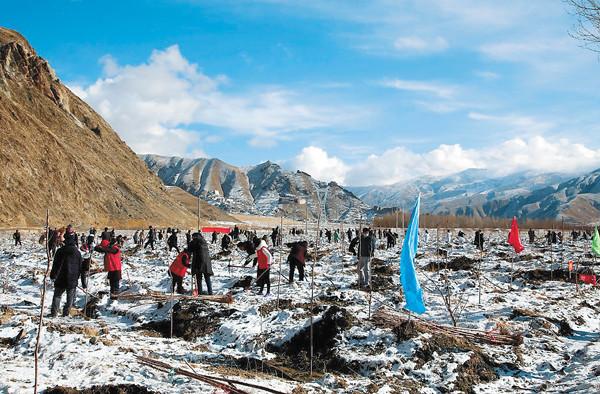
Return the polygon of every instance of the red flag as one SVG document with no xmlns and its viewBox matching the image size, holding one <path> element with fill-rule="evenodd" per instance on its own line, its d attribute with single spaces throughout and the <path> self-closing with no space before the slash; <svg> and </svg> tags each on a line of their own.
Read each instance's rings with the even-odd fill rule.
<svg viewBox="0 0 600 394">
<path fill-rule="evenodd" d="M 519 235 L 519 230 L 517 222 L 516 217 L 513 217 L 511 228 L 508 238 L 508 242 L 514 249 L 516 253 L 519 253 L 524 250 L 524 248 L 521 243 Z"/>
<path fill-rule="evenodd" d="M 592 274 L 581 274 L 580 273 L 579 278 L 583 283 L 590 284 L 596 286 L 596 275 Z"/>
</svg>

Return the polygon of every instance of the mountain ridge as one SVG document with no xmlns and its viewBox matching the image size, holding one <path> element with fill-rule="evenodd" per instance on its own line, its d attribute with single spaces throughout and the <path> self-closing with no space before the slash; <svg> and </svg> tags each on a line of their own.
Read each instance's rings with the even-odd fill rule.
<svg viewBox="0 0 600 394">
<path fill-rule="evenodd" d="M 304 218 L 308 210 L 308 217 L 315 218 L 319 216 L 319 190 L 324 200 L 324 211 L 322 215 L 330 220 L 348 221 L 366 219 L 370 208 L 353 194 L 334 182 L 325 182 L 314 179 L 308 174 L 299 170 L 295 172 L 285 170 L 278 164 L 268 160 L 257 165 L 242 168 L 234 166 L 217 159 L 200 158 L 194 159 L 147 154 L 139 155 L 151 171 L 158 175 L 166 185 L 177 186 L 195 195 L 199 195 L 211 203 L 230 212 L 269 215 L 283 215 Z M 300 203 L 301 198 L 307 201 L 306 205 Z"/>
</svg>

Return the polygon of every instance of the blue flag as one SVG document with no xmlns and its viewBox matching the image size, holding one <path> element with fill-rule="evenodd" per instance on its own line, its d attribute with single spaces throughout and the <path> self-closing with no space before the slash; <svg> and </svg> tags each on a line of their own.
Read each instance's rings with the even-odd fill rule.
<svg viewBox="0 0 600 394">
<path fill-rule="evenodd" d="M 423 314 L 426 310 L 423 299 L 422 291 L 417 278 L 414 266 L 414 261 L 418 247 L 419 233 L 418 235 L 419 226 L 420 194 L 416 201 L 408 226 L 401 253 L 400 262 L 400 277 L 406 301 L 405 308 L 418 314 Z"/>
</svg>

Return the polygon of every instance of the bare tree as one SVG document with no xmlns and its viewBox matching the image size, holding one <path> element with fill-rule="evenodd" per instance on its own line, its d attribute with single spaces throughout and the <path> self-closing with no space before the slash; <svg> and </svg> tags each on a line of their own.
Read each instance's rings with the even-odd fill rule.
<svg viewBox="0 0 600 394">
<path fill-rule="evenodd" d="M 577 20 L 574 30 L 571 34 L 573 37 L 583 42 L 583 46 L 595 52 L 600 52 L 600 0 L 565 0 L 570 6 Z"/>
</svg>

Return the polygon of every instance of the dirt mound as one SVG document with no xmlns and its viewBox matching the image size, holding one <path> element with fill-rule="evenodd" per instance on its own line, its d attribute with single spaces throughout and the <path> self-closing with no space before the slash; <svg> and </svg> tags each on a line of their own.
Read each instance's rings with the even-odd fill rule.
<svg viewBox="0 0 600 394">
<path fill-rule="evenodd" d="M 373 291 L 379 291 L 395 287 L 394 286 L 393 277 L 398 274 L 397 267 L 395 268 L 384 260 L 374 258 L 371 260 L 372 268 L 372 274 L 371 283 Z"/>
<path fill-rule="evenodd" d="M 245 289 L 250 288 L 253 278 L 252 276 L 246 276 L 244 277 L 239 279 L 235 282 L 233 284 L 230 288 L 243 288 Z"/>
<path fill-rule="evenodd" d="M 420 335 L 420 333 L 415 325 L 414 321 L 409 320 L 405 320 L 398 325 L 393 327 L 392 331 L 396 336 L 398 342 L 402 342 L 416 337 Z"/>
<path fill-rule="evenodd" d="M 476 345 L 460 337 L 437 333 L 424 340 L 415 351 L 413 355 L 417 368 L 421 368 L 428 362 L 434 359 L 436 354 L 464 352 L 471 352 L 470 358 L 456 369 L 457 377 L 454 384 L 454 389 L 469 393 L 475 392 L 472 387 L 480 383 L 489 382 L 499 379 L 496 370 L 499 366 Z"/>
<path fill-rule="evenodd" d="M 79 393 L 84 394 L 153 394 L 158 392 L 148 390 L 147 388 L 139 385 L 131 384 L 122 384 L 118 385 L 102 385 L 92 386 L 88 388 L 81 389 L 59 386 L 47 389 L 43 392 L 46 394 L 75 394 Z"/>
<path fill-rule="evenodd" d="M 467 393 L 474 393 L 473 386 L 478 384 L 491 382 L 499 378 L 495 369 L 496 365 L 486 356 L 485 357 L 478 353 L 473 353 L 470 357 L 468 361 L 458 367 L 456 371 L 458 376 L 454 384 L 454 390 L 458 390 Z"/>
<path fill-rule="evenodd" d="M 290 299 L 279 299 L 279 309 L 283 310 L 287 310 L 299 308 L 305 310 L 307 314 L 310 313 L 310 303 L 296 303 Z M 264 303 L 259 306 L 259 312 L 263 317 L 276 310 L 277 310 L 277 299 Z M 315 304 L 313 312 L 316 314 L 321 312 L 323 310 L 323 306 Z"/>
<path fill-rule="evenodd" d="M 472 270 L 474 266 L 479 262 L 466 256 L 460 256 L 448 261 L 433 261 L 429 263 L 425 266 L 425 270 L 432 272 L 438 271 L 441 269 L 449 269 L 455 271 L 463 270 L 467 271 Z"/>
<path fill-rule="evenodd" d="M 545 316 L 539 313 L 532 310 L 521 308 L 514 308 L 511 314 L 510 319 L 525 318 L 537 318 L 545 320 L 552 323 L 556 325 L 558 329 L 558 334 L 562 336 L 573 336 L 574 332 L 569 323 L 564 319 L 559 319 L 551 317 Z"/>
<path fill-rule="evenodd" d="M 173 308 L 173 336 L 182 338 L 188 341 L 192 341 L 199 337 L 207 335 L 213 332 L 220 327 L 222 320 L 232 315 L 237 311 L 220 304 L 195 302 L 196 301 L 179 301 Z M 146 330 L 153 330 L 159 332 L 165 337 L 170 337 L 171 324 L 170 320 L 159 321 L 146 323 L 140 326 L 139 329 Z"/>
<path fill-rule="evenodd" d="M 528 282 L 536 283 L 540 283 L 546 281 L 560 281 L 572 283 L 576 283 L 576 272 L 574 271 L 570 273 L 565 269 L 561 269 L 547 270 L 536 268 L 536 269 L 520 272 L 519 276 Z M 583 267 L 578 270 L 578 274 L 594 274 L 594 271 L 587 267 Z"/>
<path fill-rule="evenodd" d="M 354 319 L 346 309 L 335 306 L 331 306 L 325 311 L 320 320 L 316 321 L 313 325 L 313 338 L 314 342 L 313 351 L 313 370 L 325 372 L 328 371 L 337 371 L 343 373 L 352 373 L 355 369 L 348 365 L 337 353 L 335 349 L 339 335 L 345 330 L 351 327 L 354 323 Z M 267 344 L 267 351 L 278 354 L 278 361 L 288 366 L 293 366 L 297 370 L 306 372 L 310 370 L 310 325 L 301 330 L 288 341 L 278 346 L 271 344 Z"/>
</svg>

